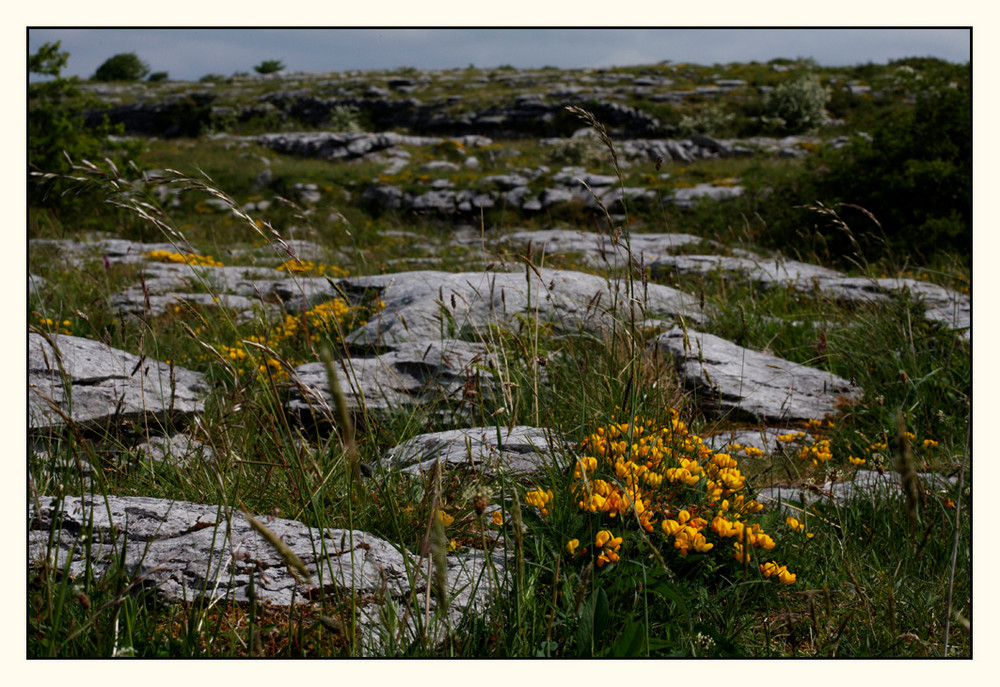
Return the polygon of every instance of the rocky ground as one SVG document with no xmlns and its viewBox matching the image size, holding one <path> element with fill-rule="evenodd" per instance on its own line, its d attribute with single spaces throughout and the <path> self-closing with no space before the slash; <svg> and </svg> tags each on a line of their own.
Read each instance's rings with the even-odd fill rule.
<svg viewBox="0 0 1000 687">
<path fill-rule="evenodd" d="M 358 355 L 340 360 L 342 390 L 350 408 L 371 412 L 456 397 L 469 379 L 492 352 L 467 334 L 528 314 L 567 330 L 597 326 L 609 316 L 609 304 L 623 297 L 612 280 L 580 272 L 544 269 L 536 273 L 499 268 L 462 273 L 422 271 L 340 279 L 286 277 L 250 268 L 144 263 L 144 282 L 110 297 L 125 316 L 150 316 L 187 301 L 214 303 L 240 313 L 298 313 L 344 294 L 374 290 L 385 305 L 380 316 L 345 337 Z M 64 500 L 57 514 L 52 497 L 40 496 L 31 502 L 31 556 L 49 555 L 58 566 L 70 555 L 72 571 L 86 565 L 78 538 L 85 532 L 91 544 L 89 564 L 99 569 L 125 554 L 127 567 L 170 600 L 205 594 L 239 600 L 246 597 L 251 572 L 263 570 L 254 593 L 272 604 L 303 602 L 346 585 L 363 594 L 385 584 L 400 604 L 427 589 L 418 556 L 364 532 L 315 531 L 296 521 L 268 519 L 268 526 L 302 559 L 311 579 L 298 578 L 237 508 L 143 498 L 94 495 Z M 661 328 L 655 351 L 675 367 L 711 416 L 751 419 L 764 429 L 740 434 L 722 432 L 715 443 L 737 441 L 769 452 L 781 449 L 768 425 L 833 415 L 839 402 L 860 396 L 850 381 L 695 330 L 705 313 L 695 296 L 650 283 L 642 313 L 647 325 Z M 32 332 L 29 336 L 29 431 L 37 438 L 71 421 L 76 427 L 106 428 L 129 423 L 151 428 L 198 417 L 211 390 L 200 373 L 113 349 L 98 341 L 73 336 Z M 878 299 L 904 288 L 923 299 L 928 317 L 968 332 L 970 309 L 968 297 L 913 280 L 859 280 L 817 266 L 756 256 L 671 255 L 671 249 L 686 242 L 684 235 L 637 235 L 652 268 L 731 271 L 754 281 L 821 290 L 839 299 Z M 498 440 L 494 429 L 463 426 L 458 415 L 454 431 L 416 437 L 384 454 L 387 468 L 429 474 L 437 460 L 447 469 L 525 474 L 545 467 L 562 440 L 541 427 L 514 427 Z M 333 402 L 322 362 L 298 366 L 286 411 L 290 416 L 317 422 L 331 419 Z M 622 249 L 600 235 L 570 230 L 511 235 L 508 241 L 546 243 L 550 252 L 573 250 L 596 264 L 623 260 Z M 146 460 L 195 465 L 200 461 L 227 461 L 210 447 L 182 433 L 149 437 L 131 449 Z M 458 593 L 450 611 L 460 615 L 469 605 L 484 602 L 491 590 L 480 584 L 484 553 L 476 551 L 449 558 L 449 586 Z M 110 262 L 140 260 L 158 247 L 117 240 L 88 244 L 69 241 L 46 244 L 70 255 L 101 254 Z M 893 488 L 897 478 L 859 471 L 860 484 L 831 485 L 827 498 L 845 499 L 871 488 Z M 760 500 L 806 501 L 817 498 L 810 490 L 784 488 L 762 492 Z M 454 338 L 442 337 L 442 307 L 446 309 Z M 218 290 L 213 298 L 197 291 L 206 281 Z M 361 609 L 359 617 L 374 618 L 373 611 Z M 48 541 L 55 526 L 56 548 Z M 500 381 L 486 378 L 483 389 Z"/>
<path fill-rule="evenodd" d="M 777 436 L 790 423 L 824 418 L 862 395 L 853 381 L 700 331 L 712 310 L 699 295 L 650 281 L 635 299 L 616 276 L 631 262 L 622 239 L 601 233 L 560 227 L 529 231 L 457 232 L 438 246 L 423 246 L 422 267 L 435 267 L 449 250 L 494 245 L 528 255 L 571 256 L 581 270 L 540 268 L 491 260 L 486 251 L 459 271 L 425 269 L 359 276 L 297 276 L 273 268 L 291 253 L 306 261 L 328 254 L 328 247 L 305 240 L 286 240 L 272 260 L 249 265 L 177 264 L 150 259 L 151 252 L 179 250 L 175 243 L 143 243 L 117 238 L 32 240 L 28 251 L 47 251 L 70 267 L 95 260 L 141 267 L 141 279 L 106 297 L 120 318 L 155 318 L 189 305 L 223 309 L 238 321 L 278 322 L 343 298 L 378 300 L 378 313 L 346 334 L 336 376 L 349 411 L 367 414 L 454 404 L 474 381 L 477 393 L 502 398 L 505 383 L 488 332 L 527 320 L 545 323 L 555 335 L 600 330 L 615 316 L 631 315 L 654 335 L 649 353 L 673 368 L 718 432 L 705 440 L 718 449 L 735 443 L 759 449 L 765 457 L 784 449 Z M 564 108 L 586 96 L 603 104 L 592 109 L 617 133 L 622 161 L 681 162 L 743 156 L 802 157 L 817 140 L 807 137 L 725 139 L 696 134 L 681 136 L 629 103 L 638 97 L 661 103 L 747 92 L 746 81 L 726 79 L 682 90 L 650 77 L 590 73 L 564 84 L 536 74 L 493 75 L 482 85 L 538 90 L 503 104 L 448 92 L 448 73 L 332 81 L 326 89 L 300 90 L 290 78 L 248 104 L 237 99 L 241 81 L 219 90 L 207 83 L 169 98 L 152 98 L 140 87 L 95 87 L 130 135 L 174 135 L 224 120 L 322 123 L 353 107 L 379 132 L 288 132 L 208 137 L 236 147 L 258 145 L 279 155 L 370 164 L 374 172 L 355 199 L 366 207 L 461 220 L 502 205 L 530 215 L 568 204 L 617 212 L 619 200 L 693 207 L 703 199 L 723 201 L 743 193 L 738 178 L 675 188 L 666 196 L 579 165 L 531 165 L 497 174 L 486 171 L 491 156 L 507 154 L 491 137 L 532 134 L 542 148 L 595 140 Z M 356 608 L 372 654 L 388 641 L 385 618 L 440 603 L 430 595 L 427 558 L 363 531 L 317 530 L 297 521 L 243 512 L 236 506 L 95 493 L 81 498 L 32 493 L 29 502 L 29 555 L 75 573 L 119 564 L 170 602 L 197 596 L 290 605 L 352 590 L 365 601 Z M 46 453 L 61 430 L 135 438 L 113 448 L 143 461 L 170 462 L 182 473 L 208 463 L 225 466 L 234 457 L 193 432 L 216 390 L 203 374 L 176 364 L 111 348 L 101 341 L 39 328 L 28 335 L 28 408 L 31 461 L 64 460 Z M 723 246 L 686 233 L 634 233 L 629 247 L 652 275 L 721 275 L 764 288 L 783 287 L 845 303 L 875 303 L 905 292 L 920 302 L 925 318 L 969 337 L 972 307 L 968 295 L 912 278 L 858 278 L 821 266 Z M 524 476 L 561 463 L 568 438 L 538 426 L 482 427 L 455 409 L 448 431 L 419 435 L 384 452 L 377 468 L 424 476 L 436 470 Z M 493 591 L 483 568 L 507 565 L 502 547 L 489 554 L 474 548 L 447 557 L 448 612 L 456 619 L 483 606 Z M 335 402 L 326 365 L 314 360 L 288 370 L 290 391 L 283 412 L 299 426 L 334 425 Z M 764 504 L 847 499 L 876 490 L 899 490 L 896 474 L 859 470 L 853 480 L 809 489 L 776 485 L 757 494 Z M 330 190 L 306 182 L 290 188 L 304 206 L 316 205 Z M 243 213 L 265 212 L 280 199 L 264 194 L 239 206 Z M 151 186 L 165 207 L 181 203 L 176 184 Z M 254 525 L 261 522 L 297 556 L 299 568 Z M 50 274 L 29 274 L 29 292 L 44 295 Z M 265 168 L 255 184 L 266 190 L 273 179 Z M 213 211 L 231 213 L 228 203 L 216 199 Z"/>
</svg>

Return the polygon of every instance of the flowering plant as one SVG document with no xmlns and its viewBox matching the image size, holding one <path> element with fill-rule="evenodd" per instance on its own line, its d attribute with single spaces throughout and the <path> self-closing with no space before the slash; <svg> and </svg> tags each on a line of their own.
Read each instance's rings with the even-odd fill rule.
<svg viewBox="0 0 1000 687">
<path fill-rule="evenodd" d="M 756 520 L 763 507 L 750 496 L 737 460 L 727 453 L 713 451 L 698 435 L 690 432 L 675 410 L 670 410 L 670 421 L 660 426 L 637 416 L 629 422 L 613 422 L 595 429 L 580 442 L 571 480 L 566 480 L 567 498 L 560 500 L 551 488 L 529 490 L 525 500 L 547 519 L 559 503 L 568 503 L 585 516 L 597 520 L 598 531 L 592 550 L 597 567 L 617 562 L 625 555 L 629 539 L 645 539 L 660 551 L 667 561 L 711 559 L 718 564 L 748 565 L 755 558 L 754 551 L 776 549 L 776 542 Z M 773 560 L 759 567 L 764 577 L 774 577 L 786 584 L 794 584 L 796 576 Z M 582 536 L 563 543 L 564 551 L 575 558 Z"/>
</svg>

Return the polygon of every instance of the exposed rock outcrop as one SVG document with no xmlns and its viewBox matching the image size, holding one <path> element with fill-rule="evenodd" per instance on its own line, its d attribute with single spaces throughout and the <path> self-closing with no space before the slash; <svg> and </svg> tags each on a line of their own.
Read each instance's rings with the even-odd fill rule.
<svg viewBox="0 0 1000 687">
<path fill-rule="evenodd" d="M 30 333 L 28 346 L 29 428 L 34 431 L 64 425 L 68 419 L 79 425 L 103 425 L 127 420 L 160 425 L 203 411 L 203 399 L 208 390 L 204 377 L 200 373 L 115 349 L 102 343 L 78 337 L 54 334 L 44 336 L 38 333 Z"/>
</svg>

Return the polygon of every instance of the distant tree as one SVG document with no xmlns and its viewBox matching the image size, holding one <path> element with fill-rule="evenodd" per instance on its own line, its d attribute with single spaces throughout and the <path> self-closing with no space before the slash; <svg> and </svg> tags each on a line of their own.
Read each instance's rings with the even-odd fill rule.
<svg viewBox="0 0 1000 687">
<path fill-rule="evenodd" d="M 254 69 L 257 73 L 263 75 L 281 71 L 285 69 L 285 66 L 283 62 L 279 60 L 265 60 L 260 64 L 255 66 Z"/>
<path fill-rule="evenodd" d="M 113 56 L 100 65 L 94 75 L 93 80 L 104 82 L 117 81 L 139 81 L 149 73 L 149 67 L 134 52 L 130 53 L 121 53 Z"/>
<path fill-rule="evenodd" d="M 156 72 L 150 74 L 147 81 L 153 82 L 157 82 L 164 81 L 168 80 L 169 76 L 168 72 L 164 71 Z"/>
</svg>

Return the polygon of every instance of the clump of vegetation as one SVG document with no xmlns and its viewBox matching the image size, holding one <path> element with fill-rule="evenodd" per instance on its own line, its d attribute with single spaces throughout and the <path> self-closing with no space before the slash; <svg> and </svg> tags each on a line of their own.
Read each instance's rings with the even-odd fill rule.
<svg viewBox="0 0 1000 687">
<path fill-rule="evenodd" d="M 758 562 L 758 558 L 777 545 L 756 520 L 763 507 L 747 493 L 745 478 L 732 454 L 712 451 L 697 434 L 690 433 L 676 410 L 671 409 L 669 421 L 661 426 L 638 417 L 626 422 L 611 422 L 586 436 L 579 446 L 570 482 L 563 481 L 549 488 L 539 488 L 526 494 L 526 502 L 538 508 L 543 520 L 553 517 L 554 510 L 571 510 L 553 526 L 566 538 L 566 551 L 573 557 L 590 552 L 585 561 L 593 561 L 598 567 L 621 560 L 623 545 L 636 556 L 652 550 L 662 565 L 698 579 L 708 569 L 718 575 L 717 582 L 722 583 L 753 562 L 767 578 L 774 574 L 785 584 L 794 584 L 796 576 L 774 561 Z M 599 528 L 593 546 L 581 545 L 579 537 Z M 622 536 L 612 536 L 612 529 Z"/>
<path fill-rule="evenodd" d="M 265 60 L 253 67 L 254 71 L 262 75 L 270 74 L 284 70 L 286 65 L 280 60 Z"/>
<path fill-rule="evenodd" d="M 121 127 L 112 126 L 106 119 L 98 119 L 96 125 L 87 126 L 87 112 L 101 108 L 104 104 L 82 91 L 76 78 L 67 78 L 60 76 L 70 54 L 60 50 L 60 42 L 44 44 L 28 61 L 28 72 L 44 78 L 28 85 L 28 200 L 31 207 L 44 209 L 49 216 L 80 215 L 82 209 L 95 201 L 93 195 L 74 184 L 72 192 L 66 178 L 74 161 L 106 157 L 121 165 L 134 156 L 138 147 L 136 143 L 109 140 L 108 136 L 121 132 Z"/>
<path fill-rule="evenodd" d="M 119 81 L 139 81 L 150 72 L 148 64 L 139 58 L 137 54 L 132 52 L 113 55 L 98 67 L 92 78 L 96 81 L 106 82 Z"/>
<path fill-rule="evenodd" d="M 737 118 L 735 113 L 726 111 L 722 106 L 713 104 L 706 107 L 694 114 L 687 114 L 683 115 L 678 126 L 679 132 L 684 135 L 690 135 L 695 133 L 713 136 L 721 136 L 729 132 L 735 123 Z"/>
<path fill-rule="evenodd" d="M 810 74 L 792 82 L 781 83 L 765 95 L 764 108 L 768 122 L 776 128 L 791 133 L 798 133 L 814 129 L 822 125 L 827 117 L 825 107 L 830 98 L 830 91 L 821 84 L 818 76 Z"/>
</svg>

